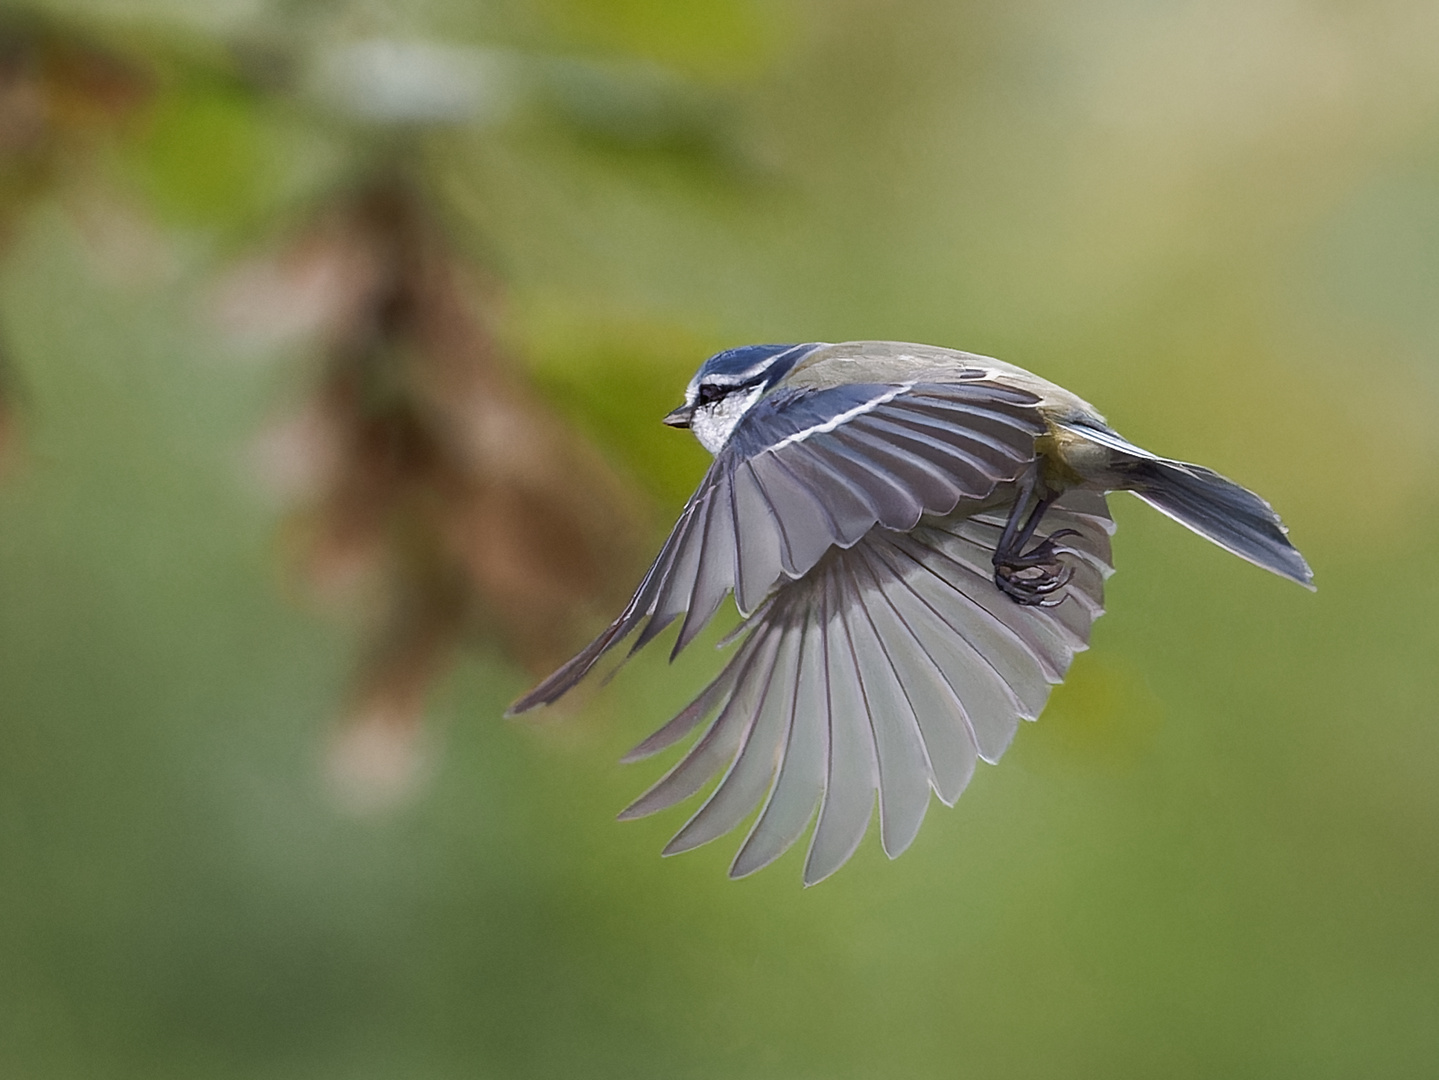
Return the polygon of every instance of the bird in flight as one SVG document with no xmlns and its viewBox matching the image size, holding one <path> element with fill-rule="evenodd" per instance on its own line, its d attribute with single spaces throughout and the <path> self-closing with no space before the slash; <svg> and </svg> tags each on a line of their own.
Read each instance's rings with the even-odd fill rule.
<svg viewBox="0 0 1439 1080">
<path fill-rule="evenodd" d="M 828 877 L 850 857 L 867 831 L 877 798 L 882 848 L 893 859 L 913 841 L 933 793 L 951 806 L 967 785 L 977 761 L 998 762 L 1022 719 L 1035 719 L 1102 612 L 1103 582 L 1112 571 L 1107 493 L 1124 489 L 1239 557 L 1312 589 L 1312 573 L 1268 502 L 1207 468 L 1155 456 L 1122 438 L 1089 403 L 1028 371 L 984 356 L 919 344 L 866 341 L 750 346 L 723 351 L 703 363 L 665 424 L 690 429 L 715 459 L 625 610 L 591 644 L 512 706 L 510 716 L 553 702 L 577 684 L 604 655 L 637 632 L 631 654 L 680 619 L 672 658 L 706 626 L 730 593 L 742 620 L 725 642 L 737 647 L 725 667 L 691 703 L 625 757 L 630 762 L 661 752 L 705 725 L 681 760 L 619 816 L 631 819 L 674 806 L 722 776 L 664 853 L 690 850 L 736 828 L 758 809 L 729 871 L 734 878 L 753 873 L 786 852 L 815 820 L 804 868 L 806 886 Z"/>
</svg>

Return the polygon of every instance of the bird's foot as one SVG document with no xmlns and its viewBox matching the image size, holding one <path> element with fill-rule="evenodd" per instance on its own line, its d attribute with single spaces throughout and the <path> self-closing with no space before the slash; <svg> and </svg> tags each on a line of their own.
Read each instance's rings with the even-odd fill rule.
<svg viewBox="0 0 1439 1080">
<path fill-rule="evenodd" d="M 1061 528 L 1025 552 L 1007 555 L 997 551 L 993 559 L 995 584 L 1016 602 L 1027 606 L 1054 607 L 1064 599 L 1053 595 L 1070 581 L 1073 571 L 1059 562 L 1059 557 L 1065 550 L 1054 542 L 1067 535 L 1078 535 L 1077 530 Z"/>
</svg>

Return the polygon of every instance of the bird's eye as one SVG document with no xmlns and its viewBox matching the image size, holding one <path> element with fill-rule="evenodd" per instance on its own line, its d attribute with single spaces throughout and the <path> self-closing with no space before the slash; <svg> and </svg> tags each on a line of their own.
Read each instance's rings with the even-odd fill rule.
<svg viewBox="0 0 1439 1080">
<path fill-rule="evenodd" d="M 703 406 L 713 404 L 725 396 L 726 388 L 711 384 L 701 384 L 698 389 L 696 405 Z"/>
</svg>

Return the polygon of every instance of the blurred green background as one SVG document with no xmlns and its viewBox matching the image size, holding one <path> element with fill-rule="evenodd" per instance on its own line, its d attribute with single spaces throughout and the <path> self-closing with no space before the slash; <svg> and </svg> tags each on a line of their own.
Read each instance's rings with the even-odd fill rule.
<svg viewBox="0 0 1439 1080">
<path fill-rule="evenodd" d="M 71 166 L 10 196 L 0 306 L 18 443 L 0 493 L 0 1076 L 30 1078 L 1422 1076 L 1439 1057 L 1439 541 L 1439 10 L 1431 0 L 962 4 L 928 0 L 535 0 L 311 3 L 253 0 L 57 0 L 31 12 L 146 69 L 144 100 Z M 1027 366 L 1093 400 L 1132 441 L 1225 471 L 1273 501 L 1317 573 L 1314 596 L 1232 558 L 1123 496 L 1107 616 L 1044 717 L 948 811 L 936 805 L 911 852 L 889 864 L 872 834 L 850 865 L 815 890 L 801 890 L 796 852 L 754 879 L 726 881 L 731 839 L 677 860 L 656 857 L 683 812 L 622 826 L 612 818 L 663 766 L 616 764 L 715 668 L 713 653 L 644 657 L 573 707 L 533 724 L 500 719 L 529 676 L 482 643 L 429 689 L 423 779 L 402 799 L 362 814 L 336 797 L 321 765 L 359 645 L 355 621 L 297 600 L 283 570 L 283 508 L 255 477 L 254 439 L 308 394 L 315 367 L 303 341 L 239 343 L 212 318 L 214 284 L 235 260 L 280 238 L 348 176 L 387 155 L 416 170 L 454 245 L 492 280 L 491 327 L 539 390 L 651 503 L 646 550 L 703 471 L 703 452 L 657 422 L 705 354 L 740 342 L 895 338 L 964 347 Z M 421 41 L 460 73 L 437 90 L 335 66 L 349 44 Z"/>
</svg>

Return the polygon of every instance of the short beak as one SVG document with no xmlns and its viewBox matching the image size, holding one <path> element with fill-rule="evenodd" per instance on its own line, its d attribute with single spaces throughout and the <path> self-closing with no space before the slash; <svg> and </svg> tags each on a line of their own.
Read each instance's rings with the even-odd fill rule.
<svg viewBox="0 0 1439 1080">
<path fill-rule="evenodd" d="M 689 428 L 694 410 L 694 406 L 686 404 L 675 409 L 662 418 L 662 422 L 667 425 L 678 428 Z"/>
</svg>

